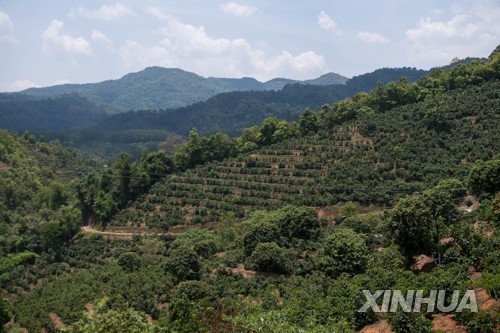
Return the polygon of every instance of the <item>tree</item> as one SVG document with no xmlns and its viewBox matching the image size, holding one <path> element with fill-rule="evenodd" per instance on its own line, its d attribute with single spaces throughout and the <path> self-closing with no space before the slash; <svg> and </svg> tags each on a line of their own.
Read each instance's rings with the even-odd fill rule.
<svg viewBox="0 0 500 333">
<path fill-rule="evenodd" d="M 278 124 L 278 120 L 275 118 L 270 117 L 268 118 L 267 118 L 261 123 L 259 127 L 261 135 L 260 140 L 260 144 L 263 145 L 269 145 L 275 142 L 274 140 L 275 140 L 274 134 L 277 128 Z"/>
<path fill-rule="evenodd" d="M 137 312 L 131 309 L 120 311 L 110 310 L 104 313 L 87 312 L 84 314 L 84 318 L 69 326 L 61 329 L 60 332 L 73 333 L 148 333 L 159 332 L 159 329 L 153 324 L 148 321 L 143 313 Z"/>
<path fill-rule="evenodd" d="M 408 312 L 398 311 L 390 314 L 388 319 L 394 333 L 432 333 L 432 323 L 429 319 L 425 318 L 423 314 L 415 312 Z"/>
<path fill-rule="evenodd" d="M 3 298 L 0 298 L 0 333 L 6 332 L 3 325 L 10 321 L 11 317 L 8 300 Z"/>
<path fill-rule="evenodd" d="M 96 194 L 99 189 L 99 182 L 97 174 L 92 173 L 85 178 L 81 180 L 77 180 L 74 185 L 80 208 L 84 219 L 91 217 L 94 213 L 94 202 Z"/>
<path fill-rule="evenodd" d="M 153 183 L 171 173 L 175 170 L 175 166 L 173 158 L 162 151 L 157 151 L 159 152 L 155 152 L 144 154 L 141 159 L 142 164 L 144 167 L 150 178 Z"/>
<path fill-rule="evenodd" d="M 279 230 L 278 226 L 274 223 L 269 222 L 265 221 L 257 224 L 244 236 L 243 241 L 244 251 L 246 256 L 250 256 L 253 252 L 259 243 L 267 243 L 275 241 L 279 241 Z"/>
<path fill-rule="evenodd" d="M 298 134 L 297 126 L 295 122 L 289 123 L 288 121 L 284 120 L 280 120 L 277 125 L 272 140 L 274 142 L 280 142 L 284 140 L 289 138 L 296 137 Z"/>
<path fill-rule="evenodd" d="M 211 286 L 202 281 L 192 280 L 190 281 L 185 281 L 181 282 L 173 289 L 172 294 L 172 298 L 175 302 L 175 299 L 185 298 L 190 301 L 194 301 L 202 299 L 206 297 L 213 296 L 211 292 Z"/>
<path fill-rule="evenodd" d="M 140 258 L 139 257 L 136 253 L 132 252 L 123 252 L 118 258 L 118 263 L 121 268 L 128 273 L 133 272 L 140 268 L 141 262 Z"/>
<path fill-rule="evenodd" d="M 302 135 L 306 135 L 310 133 L 315 133 L 317 132 L 319 128 L 318 119 L 317 115 L 314 112 L 307 108 L 300 116 L 299 119 L 299 127 Z"/>
<path fill-rule="evenodd" d="M 171 274 L 180 280 L 186 280 L 197 279 L 199 276 L 200 266 L 200 262 L 198 256 L 194 250 L 189 247 L 180 247 L 171 251 L 168 256 L 163 263 L 163 267 L 166 272 Z"/>
<path fill-rule="evenodd" d="M 131 199 L 130 192 L 130 185 L 132 173 L 132 169 L 130 161 L 132 157 L 129 153 L 124 153 L 119 156 L 117 161 L 114 165 L 114 169 L 117 171 L 119 183 L 119 193 L 121 200 L 122 204 L 126 203 Z"/>
<path fill-rule="evenodd" d="M 132 200 L 142 193 L 149 189 L 151 182 L 151 180 L 149 176 L 139 163 L 135 160 L 131 165 L 130 189 L 130 193 L 129 196 L 131 200 Z"/>
<path fill-rule="evenodd" d="M 51 249 L 57 252 L 60 248 L 62 244 L 63 238 L 62 231 L 59 223 L 55 222 L 49 222 L 43 223 L 40 227 L 40 233 L 41 247 L 45 250 Z"/>
<path fill-rule="evenodd" d="M 203 163 L 203 156 L 205 152 L 206 140 L 203 136 L 201 139 L 195 127 L 189 133 L 187 142 L 185 146 L 185 150 L 188 156 L 188 167 L 193 167 Z"/>
<path fill-rule="evenodd" d="M 257 144 L 262 141 L 261 140 L 262 135 L 260 130 L 258 126 L 254 126 L 247 128 L 243 129 L 243 131 L 241 137 L 240 137 L 243 143 L 250 142 L 256 144 Z"/>
<path fill-rule="evenodd" d="M 500 191 L 500 159 L 496 159 L 481 163 L 474 166 L 471 171 L 468 178 L 468 186 L 470 190 L 473 194 L 478 196 L 484 194 L 488 196 L 491 196 Z"/>
<path fill-rule="evenodd" d="M 460 180 L 453 178 L 446 178 L 448 179 L 443 179 L 439 181 L 438 185 L 434 188 L 435 190 L 442 191 L 451 195 L 453 199 L 457 199 L 462 198 L 467 194 L 466 189 L 462 182 Z"/>
<path fill-rule="evenodd" d="M 315 240 L 319 234 L 320 224 L 317 213 L 314 208 L 308 207 L 301 207 L 287 206 L 279 210 L 283 214 L 277 221 L 280 231 L 281 236 L 286 238 L 290 243 L 294 239 L 311 240 Z"/>
<path fill-rule="evenodd" d="M 346 217 L 351 217 L 355 215 L 357 210 L 357 207 L 355 203 L 351 202 L 347 202 L 341 206 L 339 210 L 340 214 Z"/>
<path fill-rule="evenodd" d="M 440 239 L 446 235 L 449 227 L 459 220 L 459 213 L 450 195 L 438 189 L 432 189 L 419 196 L 409 197 L 401 199 L 397 204 L 395 208 L 388 213 L 389 217 L 388 227 L 394 238 L 395 243 L 401 247 L 409 257 L 421 254 L 431 254 L 438 244 Z"/>
<path fill-rule="evenodd" d="M 251 268 L 258 271 L 261 271 L 277 273 L 288 273 L 293 271 L 293 264 L 292 257 L 293 253 L 282 248 L 274 242 L 270 242 L 268 243 L 259 243 L 248 259 L 248 263 Z"/>
<path fill-rule="evenodd" d="M 234 141 L 225 133 L 218 132 L 208 137 L 207 147 L 205 147 L 205 151 L 203 161 L 206 162 L 217 160 L 222 160 L 229 157 L 236 155 L 236 145 Z"/>
<path fill-rule="evenodd" d="M 331 276 L 335 277 L 343 273 L 355 275 L 363 272 L 367 264 L 369 251 L 363 236 L 347 228 L 340 228 L 331 234 L 323 241 L 315 259 L 316 267 Z"/>
<path fill-rule="evenodd" d="M 96 197 L 94 202 L 93 209 L 95 215 L 102 224 L 108 222 L 114 212 L 115 208 L 115 204 L 112 199 L 107 196 L 103 191 L 99 191 Z"/>
</svg>

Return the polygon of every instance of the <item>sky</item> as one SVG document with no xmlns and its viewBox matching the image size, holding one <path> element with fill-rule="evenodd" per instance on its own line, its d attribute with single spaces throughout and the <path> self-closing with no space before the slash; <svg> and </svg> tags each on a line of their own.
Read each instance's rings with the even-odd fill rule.
<svg viewBox="0 0 500 333">
<path fill-rule="evenodd" d="M 349 77 L 369 72 L 382 67 L 415 67 L 424 69 L 448 64 L 456 57 L 487 57 L 500 42 L 500 0 L 342 0 L 274 1 L 268 0 L 246 1 L 186 0 L 182 1 L 158 0 L 77 1 L 73 0 L 0 0 L 0 91 L 17 91 L 35 86 L 48 86 L 56 84 L 98 82 L 109 79 L 117 79 L 130 72 L 136 72 L 150 66 L 158 66 L 183 69 L 205 77 L 253 77 L 261 81 L 279 77 L 294 79 L 312 79 L 330 71 Z"/>
</svg>

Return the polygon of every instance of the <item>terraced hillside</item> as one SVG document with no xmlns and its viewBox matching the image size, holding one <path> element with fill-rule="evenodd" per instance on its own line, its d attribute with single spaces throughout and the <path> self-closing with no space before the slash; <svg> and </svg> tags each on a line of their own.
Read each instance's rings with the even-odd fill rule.
<svg viewBox="0 0 500 333">
<path fill-rule="evenodd" d="M 218 220 L 222 214 L 232 212 L 238 217 L 245 217 L 252 211 L 260 209 L 272 209 L 288 204 L 328 207 L 340 202 L 355 201 L 364 204 L 390 205 L 402 196 L 420 191 L 435 185 L 442 178 L 456 178 L 463 181 L 473 162 L 494 158 L 500 148 L 500 139 L 498 133 L 500 126 L 500 85 L 498 81 L 491 81 L 480 86 L 457 89 L 417 103 L 395 108 L 383 113 L 366 114 L 353 121 L 310 136 L 285 141 L 254 152 L 221 162 L 210 163 L 200 167 L 170 176 L 155 185 L 148 194 L 116 216 L 111 225 L 145 225 L 162 228 L 180 224 L 201 224 Z"/>
</svg>

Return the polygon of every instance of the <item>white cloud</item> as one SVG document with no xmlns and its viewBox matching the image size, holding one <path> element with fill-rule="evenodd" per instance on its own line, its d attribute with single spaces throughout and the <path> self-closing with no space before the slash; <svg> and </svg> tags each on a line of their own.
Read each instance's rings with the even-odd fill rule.
<svg viewBox="0 0 500 333">
<path fill-rule="evenodd" d="M 120 47 L 119 54 L 124 64 L 129 68 L 140 69 L 147 66 L 158 65 L 169 67 L 178 67 L 207 76 L 229 76 L 234 77 L 251 76 L 261 80 L 266 80 L 278 76 L 284 76 L 298 78 L 308 78 L 325 73 L 327 67 L 323 57 L 311 51 L 303 52 L 297 55 L 284 51 L 274 56 L 269 56 L 262 50 L 254 47 L 244 39 L 237 39 L 215 38 L 208 35 L 204 28 L 186 24 L 176 19 L 169 19 L 166 25 L 157 32 L 164 38 L 157 45 L 149 47 L 134 41 L 128 41 Z"/>
<path fill-rule="evenodd" d="M 378 33 L 371 32 L 367 32 L 359 31 L 358 36 L 363 42 L 368 43 L 387 43 L 391 41 L 386 37 Z"/>
<path fill-rule="evenodd" d="M 97 29 L 93 29 L 91 37 L 92 39 L 97 41 L 109 47 L 110 47 L 113 45 L 113 41 L 109 39 L 106 35 Z"/>
<path fill-rule="evenodd" d="M 120 46 L 118 53 L 126 67 L 136 69 L 142 69 L 146 67 L 154 65 L 168 67 L 174 67 L 175 63 L 170 58 L 170 54 L 165 48 L 158 46 L 146 47 L 139 43 L 134 41 L 127 40 L 124 44 Z"/>
<path fill-rule="evenodd" d="M 97 9 L 87 9 L 81 6 L 76 9 L 71 9 L 70 16 L 74 18 L 79 17 L 90 19 L 95 19 L 108 21 L 115 20 L 123 16 L 135 14 L 133 10 L 122 4 L 117 2 L 117 3 L 110 5 L 103 5 Z"/>
<path fill-rule="evenodd" d="M 148 8 L 147 6 L 146 13 L 147 13 L 158 19 L 163 20 L 167 20 L 171 19 L 171 16 L 165 13 L 156 7 L 149 6 Z"/>
<path fill-rule="evenodd" d="M 441 9 L 435 8 L 431 10 L 431 13 L 436 16 L 443 14 L 443 10 Z"/>
<path fill-rule="evenodd" d="M 328 14 L 323 11 L 321 11 L 317 18 L 317 22 L 318 24 L 322 29 L 340 34 L 340 31 L 337 30 L 338 24 L 335 20 L 331 18 Z"/>
<path fill-rule="evenodd" d="M 447 20 L 439 21 L 428 18 L 421 18 L 416 27 L 407 30 L 405 34 L 405 40 L 410 60 L 415 63 L 430 66 L 440 65 L 448 63 L 455 57 L 463 58 L 463 57 L 487 54 L 496 47 L 500 38 L 500 7 L 495 2 L 487 1 L 478 1 L 469 6 L 453 6 L 453 16 Z"/>
<path fill-rule="evenodd" d="M 233 2 L 229 2 L 227 3 L 223 3 L 219 6 L 223 12 L 233 14 L 237 16 L 249 16 L 256 12 L 258 9 L 255 7 L 244 4 L 240 4 Z"/>
<path fill-rule="evenodd" d="M 18 43 L 18 42 L 17 38 L 13 35 L 14 27 L 14 26 L 8 14 L 6 13 L 1 9 L 0 10 L 0 43 L 10 43 L 14 44 Z"/>
<path fill-rule="evenodd" d="M 2 10 L 0 8 L 0 33 L 4 34 L 5 33 L 12 33 L 14 28 L 14 26 L 11 20 L 10 19 L 9 15 Z"/>
<path fill-rule="evenodd" d="M 64 22 L 57 20 L 52 20 L 47 29 L 43 32 L 42 37 L 44 44 L 45 49 L 48 50 L 52 46 L 63 50 L 69 53 L 74 53 L 86 55 L 91 55 L 91 45 L 85 38 L 81 37 L 72 37 L 66 34 L 61 34 L 61 30 L 64 26 Z"/>
<path fill-rule="evenodd" d="M 4 83 L 0 84 L 0 91 L 3 92 L 16 92 L 24 90 L 33 87 L 37 87 L 39 86 L 35 83 L 29 80 L 19 80 L 12 82 L 8 83 Z"/>
<path fill-rule="evenodd" d="M 324 57 L 311 51 L 303 52 L 296 56 L 284 50 L 281 54 L 270 59 L 266 59 L 265 57 L 257 55 L 253 60 L 253 64 L 255 68 L 265 73 L 270 77 L 282 76 L 291 74 L 300 75 L 300 73 L 307 73 L 317 71 L 316 74 L 323 74 L 326 68 Z"/>
</svg>

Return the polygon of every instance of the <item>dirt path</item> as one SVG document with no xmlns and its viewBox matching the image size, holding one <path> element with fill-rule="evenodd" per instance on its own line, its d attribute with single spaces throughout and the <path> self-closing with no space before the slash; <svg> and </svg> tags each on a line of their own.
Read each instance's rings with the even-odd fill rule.
<svg viewBox="0 0 500 333">
<path fill-rule="evenodd" d="M 178 235 L 179 233 L 170 232 L 164 233 L 139 232 L 125 232 L 103 231 L 97 230 L 89 226 L 84 226 L 80 228 L 83 233 L 92 234 L 97 234 L 110 237 L 115 237 L 130 238 L 134 236 L 155 236 L 174 235 Z"/>
</svg>

